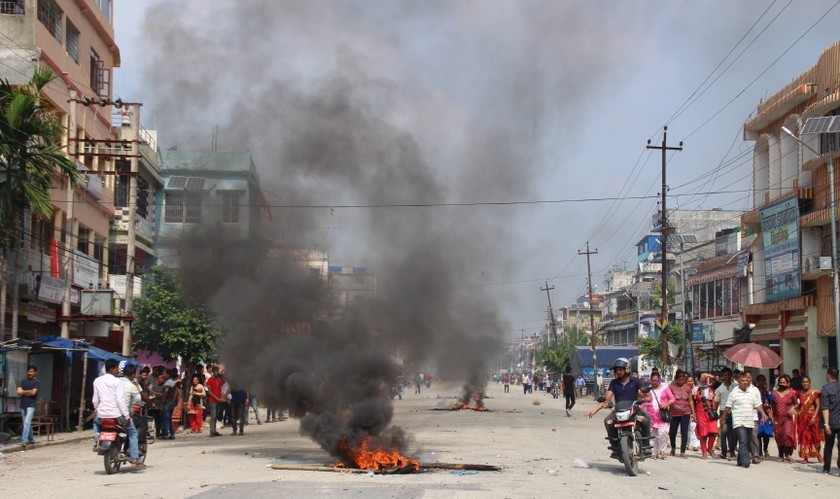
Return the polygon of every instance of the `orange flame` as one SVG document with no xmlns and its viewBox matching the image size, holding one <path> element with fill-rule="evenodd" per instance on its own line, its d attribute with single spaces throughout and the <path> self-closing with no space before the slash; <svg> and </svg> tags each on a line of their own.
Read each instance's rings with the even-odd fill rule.
<svg viewBox="0 0 840 499">
<path fill-rule="evenodd" d="M 485 407 L 477 405 L 471 406 L 469 404 L 459 403 L 455 403 L 451 408 L 452 411 L 458 410 L 464 410 L 485 411 L 489 410 Z"/>
<path fill-rule="evenodd" d="M 374 441 L 373 437 L 367 436 L 363 436 L 360 441 L 358 447 L 353 447 L 348 443 L 347 439 L 342 439 L 339 443 L 339 450 L 347 459 L 361 469 L 380 471 L 386 470 L 403 469 L 418 470 L 420 466 L 419 461 L 408 458 L 400 454 L 398 450 L 385 448 L 383 444 Z M 340 462 L 337 466 L 344 466 Z"/>
</svg>

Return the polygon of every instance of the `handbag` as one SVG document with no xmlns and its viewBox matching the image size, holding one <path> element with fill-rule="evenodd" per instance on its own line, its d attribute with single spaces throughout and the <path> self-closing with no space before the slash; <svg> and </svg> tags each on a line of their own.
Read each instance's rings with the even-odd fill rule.
<svg viewBox="0 0 840 499">
<path fill-rule="evenodd" d="M 715 421 L 720 419 L 720 415 L 718 411 L 714 409 L 708 408 L 706 411 L 709 418 L 711 420 Z"/>
<path fill-rule="evenodd" d="M 656 395 L 655 391 L 651 391 L 656 399 L 659 407 L 659 419 L 663 422 L 670 423 L 672 420 L 672 416 L 667 408 L 662 408 L 659 404 L 658 396 Z"/>
</svg>

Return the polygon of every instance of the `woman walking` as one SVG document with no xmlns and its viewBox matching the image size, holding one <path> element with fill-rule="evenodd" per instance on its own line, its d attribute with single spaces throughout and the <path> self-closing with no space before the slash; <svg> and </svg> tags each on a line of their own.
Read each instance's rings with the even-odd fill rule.
<svg viewBox="0 0 840 499">
<path fill-rule="evenodd" d="M 200 382 L 198 377 L 193 377 L 192 382 L 192 386 L 188 403 L 188 412 L 190 419 L 190 427 L 191 433 L 200 433 L 201 431 L 204 417 L 204 400 L 206 397 L 206 392 L 205 388 Z"/>
<path fill-rule="evenodd" d="M 812 388 L 810 378 L 806 376 L 801 377 L 802 388 L 799 399 L 800 408 L 798 416 L 798 422 L 797 426 L 799 446 L 799 455 L 802 460 L 801 462 L 807 464 L 810 458 L 816 458 L 818 462 L 822 463 L 823 459 L 820 451 L 823 438 L 823 431 L 819 427 L 820 399 L 821 392 Z"/>
<path fill-rule="evenodd" d="M 665 459 L 665 448 L 668 441 L 669 423 L 661 419 L 660 409 L 668 409 L 671 404 L 674 400 L 673 396 L 667 386 L 661 383 L 661 377 L 657 372 L 650 375 L 650 382 L 651 390 L 646 396 L 647 402 L 645 406 L 646 412 L 650 415 L 653 438 L 652 458 Z"/>
<path fill-rule="evenodd" d="M 691 388 L 686 384 L 687 376 L 683 370 L 677 369 L 673 383 L 668 387 L 674 399 L 669 408 L 672 419 L 669 433 L 671 448 L 671 455 L 674 456 L 676 449 L 676 436 L 679 429 L 681 435 L 680 458 L 687 458 L 685 454 L 689 439 L 689 428 L 691 421 L 695 419 L 695 411 L 693 398 L 691 394 Z"/>
<path fill-rule="evenodd" d="M 709 413 L 717 413 L 717 408 L 715 398 L 715 392 L 710 385 L 710 379 L 711 377 L 709 373 L 702 373 L 700 377 L 700 384 L 695 392 L 696 424 L 695 432 L 699 440 L 699 444 L 702 455 L 702 459 L 707 459 L 707 455 L 715 459 L 714 446 L 718 433 L 718 420 L 711 417 Z"/>
<path fill-rule="evenodd" d="M 773 417 L 775 437 L 779 452 L 779 462 L 793 462 L 791 457 L 796 444 L 796 430 L 795 419 L 798 409 L 799 393 L 790 388 L 790 377 L 783 373 L 777 380 L 778 388 L 772 391 L 769 398 L 773 409 Z"/>
</svg>

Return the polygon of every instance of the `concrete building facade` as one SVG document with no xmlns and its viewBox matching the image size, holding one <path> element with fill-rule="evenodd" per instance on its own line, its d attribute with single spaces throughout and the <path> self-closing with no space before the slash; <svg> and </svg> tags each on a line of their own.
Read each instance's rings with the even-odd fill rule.
<svg viewBox="0 0 840 499">
<path fill-rule="evenodd" d="M 788 372 L 795 368 L 803 368 L 820 387 L 823 382 L 825 369 L 838 363 L 836 356 L 837 327 L 833 312 L 833 290 L 831 272 L 837 270 L 837 262 L 830 262 L 831 242 L 830 209 L 831 190 L 837 191 L 837 186 L 828 183 L 828 157 L 837 162 L 840 145 L 838 134 L 814 135 L 801 134 L 807 118 L 840 115 L 840 43 L 835 43 L 824 50 L 815 64 L 758 105 L 755 115 L 744 124 L 744 139 L 754 141 L 753 160 L 753 210 L 742 216 L 742 226 L 757 232 L 759 236 L 752 247 L 752 302 L 744 308 L 744 321 L 754 325 L 750 339 L 777 349 L 783 359 L 782 370 Z M 803 146 L 793 137 L 784 131 L 783 126 L 808 146 Z"/>
</svg>

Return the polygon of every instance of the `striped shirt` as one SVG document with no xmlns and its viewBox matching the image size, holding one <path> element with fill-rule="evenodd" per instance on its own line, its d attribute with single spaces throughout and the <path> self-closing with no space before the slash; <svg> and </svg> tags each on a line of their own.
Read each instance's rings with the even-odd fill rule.
<svg viewBox="0 0 840 499">
<path fill-rule="evenodd" d="M 755 422 L 754 417 L 756 409 L 762 405 L 761 403 L 750 390 L 741 390 L 739 387 L 729 393 L 725 407 L 731 409 L 732 419 L 732 427 L 735 428 L 741 427 L 750 428 L 755 428 Z"/>
<path fill-rule="evenodd" d="M 821 392 L 821 410 L 829 410 L 829 425 L 832 430 L 836 430 L 840 429 L 840 382 L 836 381 L 831 381 L 824 385 Z"/>
</svg>

